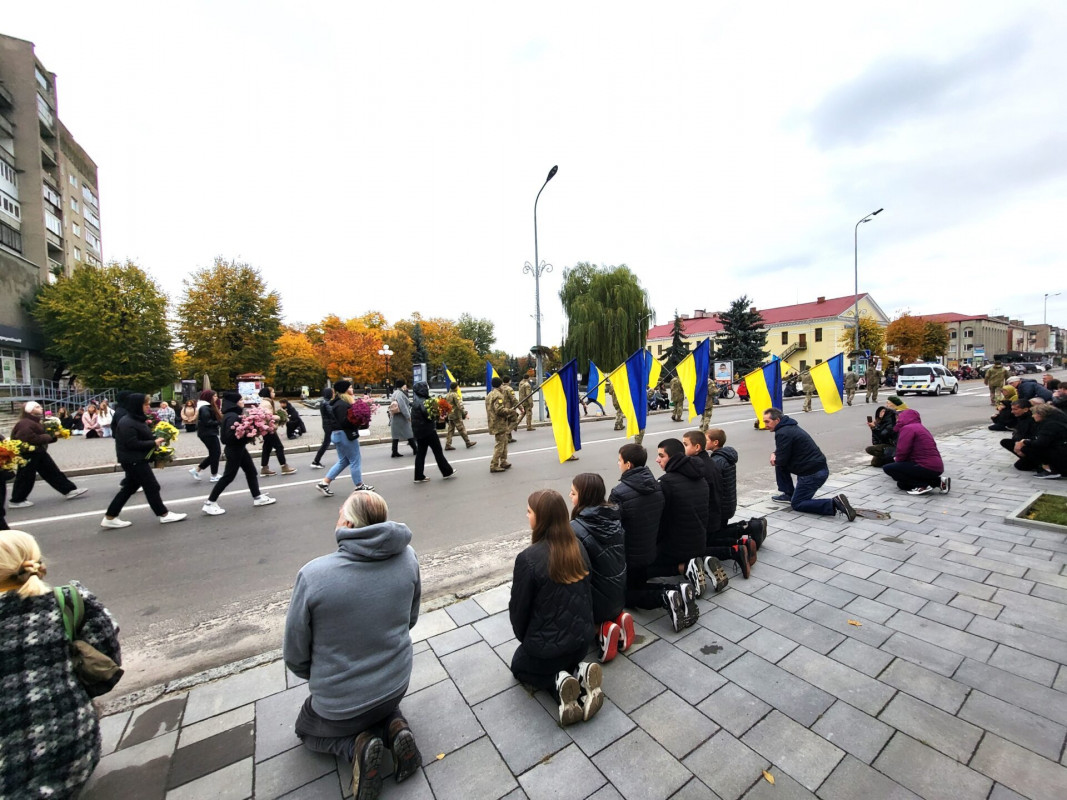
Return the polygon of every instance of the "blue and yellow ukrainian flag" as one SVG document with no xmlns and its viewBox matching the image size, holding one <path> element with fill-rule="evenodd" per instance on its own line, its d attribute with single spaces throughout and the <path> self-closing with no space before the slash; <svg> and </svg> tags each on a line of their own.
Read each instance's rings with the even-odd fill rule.
<svg viewBox="0 0 1067 800">
<path fill-rule="evenodd" d="M 602 392 L 601 387 L 602 377 L 600 372 L 594 363 L 590 359 L 589 364 L 589 370 L 587 378 L 587 392 L 586 397 L 590 400 L 598 403 L 602 403 L 601 396 Z"/>
<path fill-rule="evenodd" d="M 551 420 L 554 437 L 561 463 L 567 461 L 576 451 L 581 449 L 579 424 L 580 418 L 580 407 L 577 366 L 576 360 L 572 359 L 545 382 L 541 387 Z"/>
<path fill-rule="evenodd" d="M 615 394 L 615 398 L 627 421 L 627 437 L 635 435 L 645 428 L 648 406 L 646 390 L 646 355 L 651 355 L 642 349 L 637 351 L 608 376 Z"/>
<path fill-rule="evenodd" d="M 646 386 L 649 390 L 653 388 L 658 384 L 662 369 L 662 363 L 657 359 L 653 357 L 651 351 L 645 350 L 646 358 Z"/>
<path fill-rule="evenodd" d="M 781 360 L 775 359 L 769 363 L 743 377 L 746 383 L 752 407 L 761 428 L 765 427 L 763 420 L 763 412 L 772 407 L 782 409 Z"/>
<path fill-rule="evenodd" d="M 462 397 L 462 392 L 459 386 L 458 382 L 448 368 L 446 364 L 442 364 L 443 369 L 448 386 L 447 385 L 446 389 L 450 388 L 451 383 L 455 382 L 457 385 L 457 393 L 459 397 Z"/>
<path fill-rule="evenodd" d="M 839 353 L 828 360 L 810 369 L 810 374 L 826 413 L 834 413 L 841 410 L 844 387 L 843 353 Z"/>
<path fill-rule="evenodd" d="M 706 338 L 678 364 L 676 370 L 689 404 L 689 421 L 703 414 L 708 400 L 707 391 L 709 367 L 710 347 L 709 339 Z"/>
<path fill-rule="evenodd" d="M 486 390 L 487 394 L 492 391 L 492 378 L 499 376 L 492 364 L 488 361 L 486 361 Z"/>
</svg>

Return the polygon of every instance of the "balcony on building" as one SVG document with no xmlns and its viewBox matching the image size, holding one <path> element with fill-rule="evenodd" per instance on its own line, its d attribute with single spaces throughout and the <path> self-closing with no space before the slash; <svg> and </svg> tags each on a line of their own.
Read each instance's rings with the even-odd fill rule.
<svg viewBox="0 0 1067 800">
<path fill-rule="evenodd" d="M 38 118 L 41 131 L 41 135 L 47 138 L 55 138 L 56 134 L 54 113 L 45 99 L 38 92 L 37 97 Z"/>
<path fill-rule="evenodd" d="M 14 98 L 10 91 L 4 84 L 2 80 L 0 80 L 0 111 L 6 110 L 10 110 L 14 108 Z"/>
<path fill-rule="evenodd" d="M 42 139 L 40 143 L 42 156 L 42 166 L 49 168 L 58 168 L 58 162 L 55 150 Z"/>
<path fill-rule="evenodd" d="M 14 140 L 14 128 L 12 124 L 3 113 L 0 113 L 0 137 Z"/>
<path fill-rule="evenodd" d="M 93 210 L 87 206 L 84 206 L 82 211 L 84 220 L 95 229 L 95 232 L 98 236 L 100 232 L 100 222 L 99 218 Z"/>
<path fill-rule="evenodd" d="M 42 171 L 42 176 L 45 183 L 58 192 L 59 186 L 57 179 L 47 171 Z"/>
<path fill-rule="evenodd" d="M 62 237 L 56 234 L 52 231 L 46 229 L 45 233 L 48 246 L 49 257 L 53 257 L 53 252 L 62 258 L 64 250 Z"/>
<path fill-rule="evenodd" d="M 54 274 L 63 274 L 65 271 L 64 265 L 50 256 L 48 260 L 49 264 L 49 270 Z"/>
</svg>

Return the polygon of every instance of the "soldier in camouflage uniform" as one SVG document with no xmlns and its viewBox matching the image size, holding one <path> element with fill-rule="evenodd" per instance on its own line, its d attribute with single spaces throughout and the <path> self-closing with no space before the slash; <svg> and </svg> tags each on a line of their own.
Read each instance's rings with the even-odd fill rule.
<svg viewBox="0 0 1067 800">
<path fill-rule="evenodd" d="M 844 387 L 848 406 L 852 406 L 858 383 L 858 375 L 850 368 L 846 373 L 844 379 Z"/>
<path fill-rule="evenodd" d="M 715 396 L 717 389 L 715 382 L 709 378 L 708 382 L 707 397 L 703 414 L 701 420 L 699 428 L 702 432 L 706 432 L 709 428 L 713 413 L 714 404 L 713 399 Z"/>
<path fill-rule="evenodd" d="M 512 466 L 507 461 L 507 452 L 512 426 L 517 419 L 517 412 L 509 401 L 502 388 L 502 379 L 498 377 L 492 377 L 492 390 L 486 397 L 486 412 L 489 431 L 495 438 L 494 452 L 490 464 L 490 473 L 501 473 Z"/>
<path fill-rule="evenodd" d="M 990 401 L 991 405 L 996 405 L 999 394 L 1004 385 L 1007 378 L 1007 370 L 998 362 L 994 362 L 994 365 L 986 370 L 983 380 L 988 387 L 990 392 Z"/>
<path fill-rule="evenodd" d="M 615 431 L 625 430 L 625 419 L 620 404 L 617 399 L 611 381 L 605 382 L 605 391 L 612 399 L 615 412 L 614 427 Z"/>
<path fill-rule="evenodd" d="M 519 424 L 518 401 L 510 382 L 511 380 L 509 375 L 501 376 L 501 389 L 507 400 L 510 409 L 516 412 L 509 431 L 509 437 L 508 441 L 511 443 L 517 442 L 513 435 Z"/>
<path fill-rule="evenodd" d="M 866 402 L 871 402 L 872 400 L 877 403 L 879 390 L 883 376 L 882 372 L 876 365 L 870 367 L 866 373 Z"/>
<path fill-rule="evenodd" d="M 525 420 L 527 431 L 533 431 L 533 409 L 534 403 L 532 399 L 532 386 L 528 376 L 523 378 L 520 382 L 518 390 L 519 414 L 519 418 L 516 424 L 516 429 Z"/>
<path fill-rule="evenodd" d="M 804 412 L 810 412 L 812 405 L 812 398 L 816 391 L 815 385 L 809 370 L 804 370 L 801 374 L 802 389 L 805 395 L 805 399 L 803 409 Z"/>
<path fill-rule="evenodd" d="M 683 386 L 678 376 L 675 374 L 670 383 L 670 395 L 672 406 L 672 421 L 678 422 L 682 421 L 684 394 Z"/>
<path fill-rule="evenodd" d="M 472 442 L 467 434 L 464 421 L 468 416 L 458 391 L 458 383 L 452 382 L 449 387 L 450 391 L 446 394 L 445 399 L 452 408 L 447 416 L 446 439 L 445 450 L 455 450 L 451 443 L 454 433 L 459 435 L 463 440 L 467 448 L 475 446 L 478 442 Z"/>
</svg>

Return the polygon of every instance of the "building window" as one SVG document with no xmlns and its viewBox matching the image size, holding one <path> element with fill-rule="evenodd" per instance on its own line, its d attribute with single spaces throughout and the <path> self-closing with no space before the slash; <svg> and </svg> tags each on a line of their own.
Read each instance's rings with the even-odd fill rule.
<svg viewBox="0 0 1067 800">
<path fill-rule="evenodd" d="M 949 334 L 949 338 L 952 339 L 957 339 L 957 332 L 956 330 L 952 330 Z"/>
<path fill-rule="evenodd" d="M 657 345 L 657 354 L 658 356 L 662 355 L 663 351 L 663 345 Z"/>
<path fill-rule="evenodd" d="M 9 248 L 17 252 L 22 252 L 22 245 L 21 234 L 13 228 L 0 221 L 0 243 Z"/>
<path fill-rule="evenodd" d="M 799 367 L 801 371 L 807 369 L 807 364 L 806 360 L 801 360 L 799 364 Z"/>
<path fill-rule="evenodd" d="M 823 360 L 821 359 L 816 359 L 816 365 L 823 363 Z"/>
<path fill-rule="evenodd" d="M 41 89 L 46 92 L 50 92 L 51 87 L 49 81 L 40 70 L 39 68 L 35 67 L 35 77 L 38 84 Z"/>
<path fill-rule="evenodd" d="M 57 236 L 62 237 L 62 222 L 52 212 L 45 209 L 45 220 L 47 229 Z"/>
<path fill-rule="evenodd" d="M 69 182 L 72 187 L 77 188 L 78 184 L 77 177 L 73 174 L 69 174 L 68 177 Z"/>
<path fill-rule="evenodd" d="M 963 350 L 967 351 L 971 351 L 974 349 L 973 344 L 966 344 Z"/>
<path fill-rule="evenodd" d="M 76 236 L 81 236 L 81 229 L 80 225 L 76 222 L 72 222 L 72 233 Z"/>
<path fill-rule="evenodd" d="M 87 230 L 84 237 L 87 244 L 98 252 L 101 252 L 100 241 L 97 237 Z"/>
<path fill-rule="evenodd" d="M 80 262 L 82 259 L 82 254 L 80 248 L 74 247 L 74 255 L 75 261 Z"/>
<path fill-rule="evenodd" d="M 76 198 L 72 197 L 71 196 L 70 201 L 71 210 L 78 212 L 79 210 L 79 204 Z"/>
<path fill-rule="evenodd" d="M 815 342 L 822 342 L 823 338 L 823 328 L 815 328 L 814 334 Z"/>
<path fill-rule="evenodd" d="M 20 219 L 20 207 L 17 201 L 13 200 L 5 194 L 0 193 L 0 207 L 11 216 L 16 219 Z"/>
<path fill-rule="evenodd" d="M 781 345 L 788 345 L 788 331 L 783 331 L 781 334 Z"/>
<path fill-rule="evenodd" d="M 966 329 L 963 333 L 963 338 L 972 338 L 974 337 L 974 333 L 973 329 Z"/>
</svg>

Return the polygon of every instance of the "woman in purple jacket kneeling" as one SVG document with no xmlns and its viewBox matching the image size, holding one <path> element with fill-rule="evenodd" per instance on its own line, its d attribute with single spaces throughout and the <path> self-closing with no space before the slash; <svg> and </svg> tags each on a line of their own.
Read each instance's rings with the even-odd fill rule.
<svg viewBox="0 0 1067 800">
<path fill-rule="evenodd" d="M 884 472 L 897 482 L 898 487 L 912 495 L 926 494 L 938 488 L 942 494 L 949 492 L 951 479 L 943 477 L 944 465 L 932 434 L 922 425 L 919 413 L 911 408 L 899 412 L 894 429 L 898 435 L 894 461 L 883 466 Z"/>
</svg>

